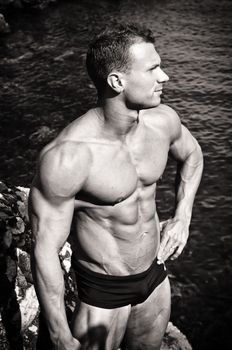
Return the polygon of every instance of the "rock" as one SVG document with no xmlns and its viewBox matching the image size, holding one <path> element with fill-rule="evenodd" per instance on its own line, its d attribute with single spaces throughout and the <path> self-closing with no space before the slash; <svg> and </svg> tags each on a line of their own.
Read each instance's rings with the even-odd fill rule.
<svg viewBox="0 0 232 350">
<path fill-rule="evenodd" d="M 33 284 L 33 280 L 31 271 L 30 256 L 28 253 L 18 248 L 17 250 L 18 262 L 18 267 L 25 278 L 27 282 Z"/>
<path fill-rule="evenodd" d="M 20 292 L 21 300 L 25 299 L 29 293 L 27 290 L 28 286 L 28 282 L 18 266 L 17 247 L 25 246 L 25 234 L 29 235 L 30 231 L 27 218 L 27 194 L 16 187 L 12 186 L 10 187 L 0 181 L 0 276 L 1 282 L 0 295 L 1 317 L 0 328 L 1 340 L 0 347 L 1 349 L 14 348 L 19 350 L 23 349 L 22 326 L 22 321 L 23 309 L 20 308 L 20 298 L 18 298 L 17 292 Z M 33 312 L 29 311 L 30 319 Z M 26 324 L 23 319 L 23 325 Z M 9 343 L 9 347 L 5 346 Z M 22 286 L 19 289 L 18 285 Z"/>
<path fill-rule="evenodd" d="M 192 350 L 192 348 L 188 341 L 186 337 L 177 327 L 172 324 L 172 322 L 169 322 L 168 325 L 163 341 L 161 348 L 161 350 Z"/>
<path fill-rule="evenodd" d="M 4 17 L 3 14 L 0 13 L 0 33 L 8 33 L 10 32 L 10 28 L 8 23 L 6 22 Z"/>
<path fill-rule="evenodd" d="M 21 318 L 22 322 L 21 326 L 21 330 L 24 331 L 31 325 L 35 318 L 39 310 L 39 305 L 35 290 L 33 285 L 30 286 L 30 287 L 26 289 L 25 297 L 21 300 L 20 305 Z"/>
</svg>

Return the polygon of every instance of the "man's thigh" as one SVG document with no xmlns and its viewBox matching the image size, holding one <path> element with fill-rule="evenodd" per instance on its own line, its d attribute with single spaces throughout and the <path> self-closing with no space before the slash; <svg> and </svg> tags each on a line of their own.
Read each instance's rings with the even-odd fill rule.
<svg viewBox="0 0 232 350">
<path fill-rule="evenodd" d="M 126 348 L 128 350 L 156 350 L 160 349 L 163 337 L 169 320 L 170 314 L 171 297 L 169 281 L 167 277 L 153 292 L 145 302 L 132 307 L 126 330 L 125 336 L 123 342 L 123 348 Z"/>
<path fill-rule="evenodd" d="M 77 338 L 82 344 L 84 349 L 99 350 L 114 350 L 118 349 L 124 335 L 131 308 L 131 306 L 128 306 L 115 309 L 103 309 L 86 304 L 81 302 L 76 311 L 73 322 L 72 329 L 73 336 Z"/>
</svg>

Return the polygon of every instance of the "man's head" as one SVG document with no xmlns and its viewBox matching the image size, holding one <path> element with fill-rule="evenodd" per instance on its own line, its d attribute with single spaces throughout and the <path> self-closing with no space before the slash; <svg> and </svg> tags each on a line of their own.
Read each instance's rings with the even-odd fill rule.
<svg viewBox="0 0 232 350">
<path fill-rule="evenodd" d="M 90 44 L 87 54 L 86 63 L 88 72 L 97 89 L 99 97 L 103 94 L 106 88 L 108 75 L 114 70 L 125 73 L 129 71 L 131 67 L 131 56 L 129 50 L 133 44 L 145 42 L 146 43 L 150 43 L 154 45 L 155 39 L 152 33 L 149 29 L 138 26 L 130 25 L 120 26 L 116 28 L 106 30 L 95 38 Z"/>
</svg>

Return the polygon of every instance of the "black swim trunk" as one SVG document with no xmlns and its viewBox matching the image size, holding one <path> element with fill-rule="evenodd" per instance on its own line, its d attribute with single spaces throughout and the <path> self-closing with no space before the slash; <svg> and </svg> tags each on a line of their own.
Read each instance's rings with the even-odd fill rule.
<svg viewBox="0 0 232 350">
<path fill-rule="evenodd" d="M 166 270 L 163 263 L 157 265 L 157 259 L 155 259 L 150 267 L 146 271 L 132 275 L 120 276 L 106 275 L 92 271 L 82 265 L 72 257 L 72 266 L 75 272 L 76 276 L 78 295 L 80 300 L 87 304 L 102 308 L 110 309 L 117 308 L 131 304 L 132 306 L 141 303 L 143 303 L 154 290 L 167 276 Z"/>
</svg>

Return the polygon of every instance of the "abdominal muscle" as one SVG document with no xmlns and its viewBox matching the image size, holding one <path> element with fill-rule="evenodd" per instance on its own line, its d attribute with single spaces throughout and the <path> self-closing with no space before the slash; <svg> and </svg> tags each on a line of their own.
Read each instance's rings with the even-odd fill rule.
<svg viewBox="0 0 232 350">
<path fill-rule="evenodd" d="M 160 240 L 159 221 L 156 209 L 154 196 L 154 192 L 151 187 L 141 195 L 136 191 L 128 198 L 120 203 L 112 206 L 97 205 L 82 201 L 76 201 L 76 217 L 74 244 L 75 248 L 74 253 L 76 258 L 82 264 L 93 271 L 105 274 L 119 276 L 136 274 L 144 271 L 151 265 L 157 254 Z"/>
</svg>

